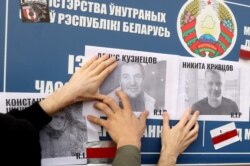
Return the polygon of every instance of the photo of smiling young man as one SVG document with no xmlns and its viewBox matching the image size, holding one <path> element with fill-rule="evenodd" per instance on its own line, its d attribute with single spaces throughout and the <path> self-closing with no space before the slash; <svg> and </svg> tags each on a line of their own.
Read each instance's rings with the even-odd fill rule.
<svg viewBox="0 0 250 166">
<path fill-rule="evenodd" d="M 223 93 L 225 89 L 225 72 L 217 70 L 206 70 L 205 72 L 204 85 L 204 89 L 206 93 L 207 96 L 192 105 L 192 110 L 198 110 L 200 111 L 200 115 L 229 115 L 233 113 L 238 113 L 239 111 L 238 107 L 235 101 L 223 96 Z"/>
</svg>

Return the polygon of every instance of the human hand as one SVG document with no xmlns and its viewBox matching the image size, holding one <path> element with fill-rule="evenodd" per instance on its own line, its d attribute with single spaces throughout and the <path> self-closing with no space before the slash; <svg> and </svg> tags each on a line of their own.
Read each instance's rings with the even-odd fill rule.
<svg viewBox="0 0 250 166">
<path fill-rule="evenodd" d="M 67 83 L 62 87 L 58 89 L 53 93 L 45 99 L 39 103 L 40 105 L 47 114 L 51 116 L 58 112 L 58 111 L 71 104 L 75 103 L 79 101 L 85 101 L 93 99 L 103 99 L 105 95 L 99 94 L 98 89 L 107 76 L 114 70 L 117 65 L 115 57 L 110 58 L 107 54 L 98 59 L 96 56 L 87 61 L 80 69 L 75 72 L 71 78 L 68 83 Z"/>
<path fill-rule="evenodd" d="M 85 101 L 94 99 L 98 99 L 102 100 L 104 96 L 98 92 L 98 90 L 100 86 L 107 76 L 114 70 L 117 65 L 116 60 L 114 57 L 109 58 L 107 54 L 98 59 L 97 60 L 97 56 L 94 57 L 87 61 L 80 69 L 75 72 L 69 81 L 66 85 L 70 94 L 73 96 L 69 98 L 73 98 L 75 102 L 80 101 Z"/>
<path fill-rule="evenodd" d="M 97 109 L 101 111 L 105 114 L 107 115 L 107 120 L 102 119 L 89 115 L 87 117 L 89 121 L 96 124 L 105 127 L 108 132 L 112 138 L 117 144 L 117 149 L 123 146 L 128 145 L 133 145 L 140 149 L 141 143 L 141 141 L 140 141 L 146 127 L 146 119 L 148 115 L 147 111 L 142 112 L 139 118 L 136 117 L 132 111 L 132 108 L 129 101 L 128 97 L 125 93 L 121 91 L 117 91 L 117 93 L 116 93 L 121 100 L 123 104 L 123 108 L 120 108 L 118 104 L 110 97 L 108 96 L 104 98 L 103 102 L 99 102 L 94 105 Z"/>
<path fill-rule="evenodd" d="M 192 116 L 190 120 L 191 110 L 192 109 L 190 109 L 186 111 L 181 119 L 174 127 L 170 128 L 169 123 L 169 117 L 167 113 L 164 113 L 163 121 L 162 142 L 162 146 L 160 158 L 158 165 L 159 166 L 167 165 L 168 166 L 174 166 L 178 157 L 198 136 L 199 125 L 198 124 L 197 119 L 199 115 L 199 113 L 197 110 Z"/>
</svg>

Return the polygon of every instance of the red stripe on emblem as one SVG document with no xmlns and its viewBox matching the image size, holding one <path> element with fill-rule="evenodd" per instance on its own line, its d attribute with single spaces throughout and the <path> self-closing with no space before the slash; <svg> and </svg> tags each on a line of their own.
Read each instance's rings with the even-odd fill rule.
<svg viewBox="0 0 250 166">
<path fill-rule="evenodd" d="M 234 35 L 230 30 L 228 30 L 222 23 L 220 24 L 221 30 L 222 32 L 226 34 L 226 35 L 232 39 Z"/>
<path fill-rule="evenodd" d="M 195 27 L 196 23 L 196 19 L 194 19 L 194 20 L 186 24 L 181 27 L 182 32 L 188 31 L 187 30 L 192 28 Z"/>
</svg>

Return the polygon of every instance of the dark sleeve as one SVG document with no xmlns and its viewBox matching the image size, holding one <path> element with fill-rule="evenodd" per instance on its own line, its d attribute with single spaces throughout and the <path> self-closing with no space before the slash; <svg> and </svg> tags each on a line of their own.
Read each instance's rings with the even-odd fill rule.
<svg viewBox="0 0 250 166">
<path fill-rule="evenodd" d="M 132 145 L 128 145 L 126 146 L 120 147 L 117 151 L 115 158 L 112 164 L 112 166 L 140 166 L 141 164 L 140 152 L 139 149 Z"/>
<path fill-rule="evenodd" d="M 28 121 L 33 124 L 36 129 L 40 131 L 42 128 L 50 122 L 52 118 L 47 114 L 46 113 L 41 107 L 37 101 L 36 103 L 35 103 L 29 107 L 25 109 L 20 111 L 16 109 L 12 110 L 9 112 L 7 114 L 12 116 L 18 119 L 23 119 Z"/>
</svg>

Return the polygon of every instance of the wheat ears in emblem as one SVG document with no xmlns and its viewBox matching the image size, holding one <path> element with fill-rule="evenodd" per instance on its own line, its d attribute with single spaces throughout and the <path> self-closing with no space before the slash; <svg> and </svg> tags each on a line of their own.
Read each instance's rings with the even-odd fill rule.
<svg viewBox="0 0 250 166">
<path fill-rule="evenodd" d="M 180 11 L 178 16 L 177 23 L 177 29 L 180 41 L 187 51 L 192 55 L 196 57 L 200 57 L 213 58 L 220 59 L 228 55 L 234 46 L 237 36 L 237 25 L 234 16 L 232 12 L 226 4 L 221 0 L 188 0 L 183 6 Z"/>
</svg>

